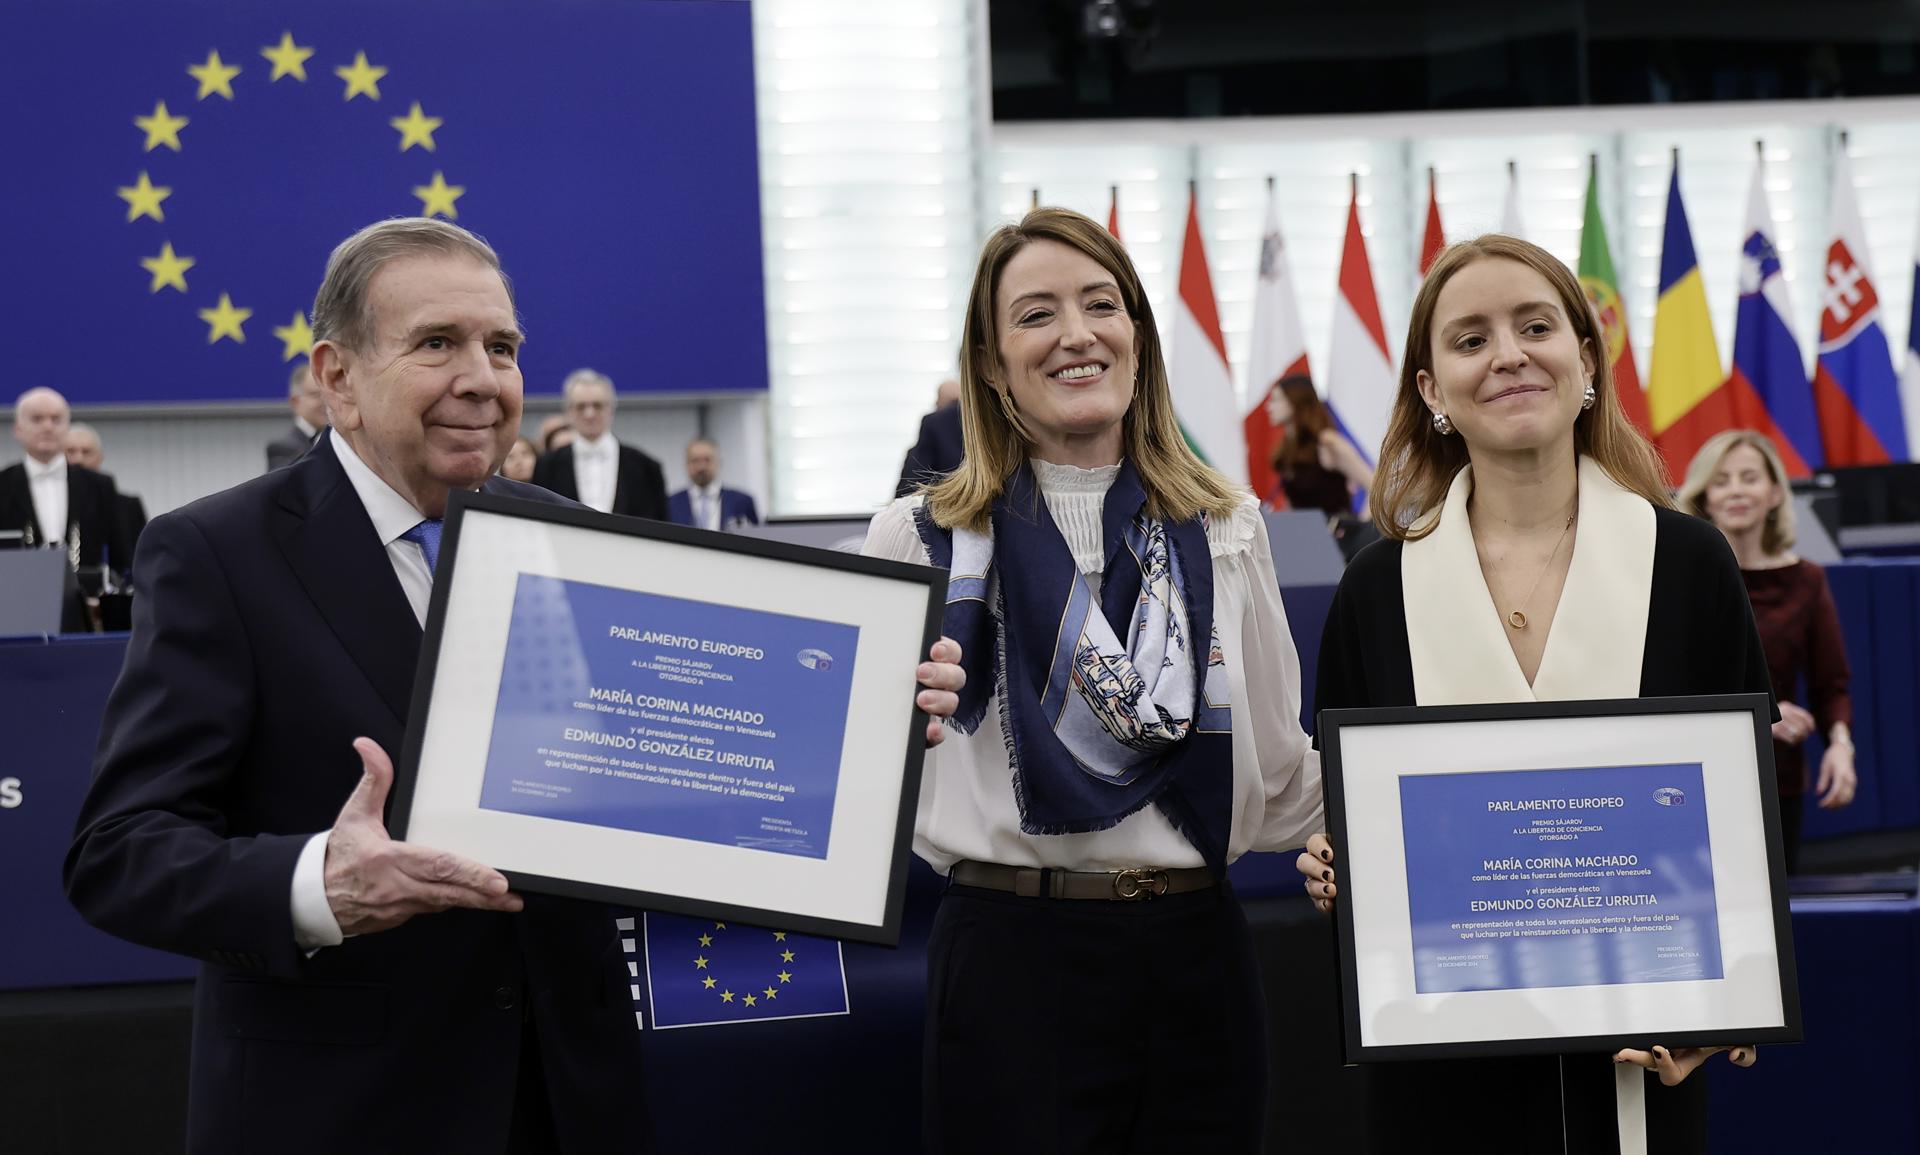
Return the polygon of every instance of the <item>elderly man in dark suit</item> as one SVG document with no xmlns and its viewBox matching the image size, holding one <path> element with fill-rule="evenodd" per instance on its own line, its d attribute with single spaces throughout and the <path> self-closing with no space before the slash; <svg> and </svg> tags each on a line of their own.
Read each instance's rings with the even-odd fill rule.
<svg viewBox="0 0 1920 1155">
<path fill-rule="evenodd" d="M 336 426 L 297 463 L 154 519 L 140 547 L 141 588 L 125 667 L 106 708 L 93 781 L 64 870 L 68 897 L 94 925 L 139 943 L 200 958 L 189 1091 L 190 1151 L 600 1152 L 644 1148 L 647 1134 L 626 971 L 612 918 L 594 905 L 511 894 L 502 875 L 472 860 L 389 839 L 385 826 L 392 751 L 402 744 L 447 497 L 457 487 L 553 502 L 542 490 L 492 476 L 514 438 L 522 408 L 519 324 L 497 257 L 482 240 L 442 220 L 385 220 L 336 248 L 314 307 L 314 366 Z M 958 667 L 934 662 L 919 700 L 948 713 Z"/>
<path fill-rule="evenodd" d="M 70 466 L 78 465 L 104 474 L 104 446 L 98 431 L 92 425 L 82 422 L 71 422 L 64 443 L 64 454 Z M 116 509 L 120 532 L 124 535 L 130 559 L 148 520 L 143 501 L 136 495 L 122 491 L 116 495 Z"/>
<path fill-rule="evenodd" d="M 112 478 L 81 465 L 70 464 L 65 455 L 65 441 L 70 425 L 70 409 L 64 397 L 50 388 L 39 387 L 27 390 L 16 401 L 14 435 L 25 451 L 26 460 L 0 471 L 0 529 L 20 531 L 19 545 L 31 546 L 59 545 L 77 553 L 80 565 L 107 565 L 118 573 L 128 573 L 132 550 L 122 523 L 117 490 Z"/>
<path fill-rule="evenodd" d="M 266 446 L 268 469 L 278 469 L 302 457 L 313 444 L 319 432 L 329 426 L 324 397 L 318 384 L 312 376 L 310 362 L 303 360 L 290 371 L 288 386 L 288 402 L 293 418 L 293 426 Z"/>
<path fill-rule="evenodd" d="M 638 448 L 619 442 L 610 430 L 617 401 L 611 380 L 593 369 L 579 369 L 569 374 L 563 386 L 565 413 L 577 436 L 572 443 L 543 456 L 536 465 L 532 483 L 597 510 L 661 520 L 668 520 L 667 491 L 661 464 Z"/>
</svg>

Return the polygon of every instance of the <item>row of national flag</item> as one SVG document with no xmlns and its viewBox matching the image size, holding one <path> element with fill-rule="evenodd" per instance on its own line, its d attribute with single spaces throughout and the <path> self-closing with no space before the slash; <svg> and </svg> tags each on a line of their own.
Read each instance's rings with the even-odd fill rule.
<svg viewBox="0 0 1920 1155">
<path fill-rule="evenodd" d="M 1837 157 L 1832 175 L 1833 237 L 1825 255 L 1817 364 L 1811 381 L 1787 319 L 1793 314 L 1781 268 L 1760 164 L 1756 164 L 1746 214 L 1732 367 L 1722 370 L 1682 197 L 1677 150 L 1668 195 L 1651 358 L 1644 391 L 1599 206 L 1597 164 L 1590 172 L 1577 274 L 1600 321 L 1626 416 L 1654 438 L 1676 482 L 1699 447 L 1721 429 L 1756 428 L 1772 437 L 1793 476 L 1821 468 L 1906 461 L 1912 458 L 1904 406 L 1920 406 L 1920 253 L 1915 256 L 1913 309 L 1902 381 L 1895 373 L 1846 156 Z M 1316 375 L 1309 360 L 1271 180 L 1260 249 L 1248 358 L 1248 404 L 1243 412 L 1236 399 L 1200 227 L 1197 193 L 1190 194 L 1168 365 L 1179 419 L 1190 441 L 1206 460 L 1278 507 L 1286 503 L 1270 461 L 1282 429 L 1269 416 L 1279 380 L 1302 375 L 1314 381 L 1340 429 L 1370 462 L 1383 439 L 1397 383 L 1360 220 L 1357 177 L 1349 200 L 1327 366 Z M 1431 171 L 1418 266 L 1423 276 L 1445 243 Z M 1519 235 L 1517 183 L 1510 165 L 1502 230 Z M 1119 236 L 1117 191 L 1107 227 Z"/>
</svg>

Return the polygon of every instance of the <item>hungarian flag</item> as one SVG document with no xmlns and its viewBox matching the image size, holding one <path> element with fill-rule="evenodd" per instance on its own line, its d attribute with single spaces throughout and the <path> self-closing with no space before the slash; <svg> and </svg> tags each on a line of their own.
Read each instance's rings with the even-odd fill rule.
<svg viewBox="0 0 1920 1155">
<path fill-rule="evenodd" d="M 1326 398 L 1340 429 L 1371 464 L 1376 461 L 1385 434 L 1397 386 L 1358 213 L 1358 176 L 1353 178 L 1333 320 L 1327 377 Z"/>
<path fill-rule="evenodd" d="M 1197 215 L 1197 193 L 1190 185 L 1190 202 L 1178 279 L 1179 299 L 1175 312 L 1169 373 L 1175 412 L 1186 439 L 1205 462 L 1237 483 L 1247 483 L 1245 447 L 1239 416 L 1239 407 L 1233 384 Z"/>
<path fill-rule="evenodd" d="M 1427 209 L 1420 248 L 1418 266 L 1420 276 L 1424 277 L 1445 245 L 1442 223 L 1438 207 L 1435 169 L 1429 165 L 1428 172 L 1429 184 Z"/>
<path fill-rule="evenodd" d="M 1647 400 L 1654 439 L 1665 458 L 1671 478 L 1682 477 L 1693 455 L 1714 434 L 1741 425 L 1718 355 L 1702 280 L 1678 183 L 1678 156 L 1676 151 L 1669 191 L 1660 267 L 1659 290 Z"/>
<path fill-rule="evenodd" d="M 1732 367 L 1727 385 L 1742 425 L 1763 432 L 1775 444 L 1790 477 L 1806 477 L 1821 460 L 1819 428 L 1801 354 L 1788 323 L 1792 310 L 1773 235 L 1773 226 L 1763 183 L 1763 163 L 1757 160 L 1749 195 L 1746 226 L 1740 258 L 1740 280 Z"/>
<path fill-rule="evenodd" d="M 1646 400 L 1628 332 L 1628 314 L 1620 295 L 1598 199 L 1597 156 L 1590 158 L 1590 172 L 1577 273 L 1601 328 L 1617 394 L 1627 417 L 1644 433 L 1651 434 Z"/>
<path fill-rule="evenodd" d="M 1286 508 L 1286 499 L 1271 461 L 1283 430 L 1272 414 L 1279 381 L 1286 376 L 1310 376 L 1307 352 L 1287 255 L 1279 226 L 1277 199 L 1270 179 L 1265 224 L 1260 246 L 1248 361 L 1247 396 L 1251 405 L 1243 420 L 1248 475 L 1255 493 L 1272 508 Z"/>
<path fill-rule="evenodd" d="M 1908 461 L 1909 451 L 1897 380 L 1894 375 L 1888 341 L 1879 322 L 1879 302 L 1869 264 L 1867 244 L 1855 197 L 1848 158 L 1843 147 L 1834 164 L 1832 194 L 1834 237 L 1826 256 L 1819 351 L 1813 383 L 1827 465 L 1834 467 Z"/>
</svg>

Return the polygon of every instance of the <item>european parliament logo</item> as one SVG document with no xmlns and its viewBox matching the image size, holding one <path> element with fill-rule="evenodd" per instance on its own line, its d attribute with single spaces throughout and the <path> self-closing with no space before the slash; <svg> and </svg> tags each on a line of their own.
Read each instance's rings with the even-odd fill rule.
<svg viewBox="0 0 1920 1155">
<path fill-rule="evenodd" d="M 837 940 L 747 926 L 723 921 L 650 913 L 618 920 L 626 953 L 638 1026 L 666 1029 L 848 1014 L 850 1010 L 841 944 Z"/>
</svg>

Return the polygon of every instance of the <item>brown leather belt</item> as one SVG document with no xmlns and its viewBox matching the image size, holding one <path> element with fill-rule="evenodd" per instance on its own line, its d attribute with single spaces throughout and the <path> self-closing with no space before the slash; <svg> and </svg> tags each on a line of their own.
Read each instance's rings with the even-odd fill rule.
<svg viewBox="0 0 1920 1155">
<path fill-rule="evenodd" d="M 1214 886 L 1217 881 L 1207 868 L 1137 868 L 1100 872 L 1088 872 L 1022 867 L 966 860 L 955 863 L 950 874 L 952 884 L 1010 892 L 1018 896 L 1078 900 L 1142 901 L 1165 895 L 1195 891 Z"/>
</svg>

